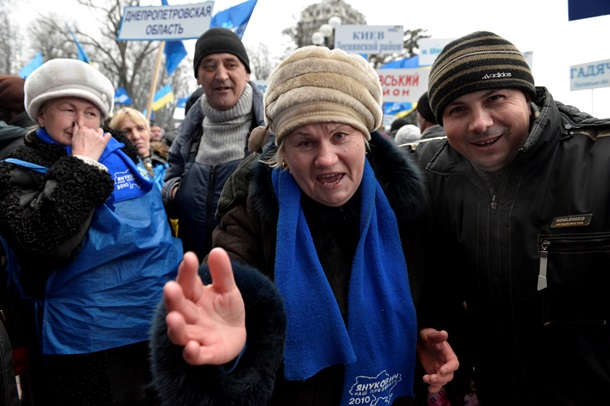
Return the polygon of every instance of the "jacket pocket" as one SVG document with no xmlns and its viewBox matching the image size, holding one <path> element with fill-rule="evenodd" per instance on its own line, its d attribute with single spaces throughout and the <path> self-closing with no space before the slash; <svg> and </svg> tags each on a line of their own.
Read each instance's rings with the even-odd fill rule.
<svg viewBox="0 0 610 406">
<path fill-rule="evenodd" d="M 610 284 L 610 233 L 587 233 L 585 234 L 569 234 L 541 235 L 537 238 L 540 257 L 540 265 L 538 279 L 538 290 L 542 311 L 542 321 L 545 326 L 564 324 L 584 323 L 606 325 L 610 311 L 610 302 L 608 291 Z"/>
</svg>

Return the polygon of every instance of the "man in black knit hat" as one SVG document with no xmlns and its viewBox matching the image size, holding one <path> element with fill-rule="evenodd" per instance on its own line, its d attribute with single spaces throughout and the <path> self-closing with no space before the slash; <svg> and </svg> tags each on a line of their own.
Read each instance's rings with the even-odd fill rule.
<svg viewBox="0 0 610 406">
<path fill-rule="evenodd" d="M 509 41 L 491 32 L 475 32 L 447 44 L 431 68 L 428 91 L 430 105 L 439 124 L 444 127 L 448 139 L 421 142 L 415 151 L 428 182 L 434 219 L 435 241 L 431 245 L 432 283 L 425 285 L 434 290 L 434 300 L 422 312 L 418 324 L 447 330 L 460 361 L 460 371 L 473 372 L 481 404 L 504 405 L 584 405 L 607 404 L 610 385 L 610 297 L 606 292 L 610 284 L 610 169 L 610 119 L 601 120 L 554 100 L 546 87 L 535 87 L 533 75 L 521 52 Z"/>
<path fill-rule="evenodd" d="M 429 104 L 428 95 L 426 90 L 419 99 L 416 107 L 417 115 L 417 122 L 422 135 L 420 141 L 430 139 L 442 137 L 446 136 L 444 129 L 438 124 Z"/>
<path fill-rule="evenodd" d="M 201 261 L 212 247 L 212 232 L 217 224 L 215 213 L 219 196 L 226 180 L 248 153 L 248 143 L 250 132 L 253 128 L 264 124 L 263 96 L 254 83 L 250 82 L 250 68 L 248 55 L 240 38 L 229 29 L 216 27 L 209 29 L 200 36 L 195 45 L 194 74 L 203 91 L 202 96 L 197 99 L 189 110 L 170 149 L 163 193 L 164 204 L 170 218 L 179 220 L 174 230 L 183 242 L 184 251 L 194 251 Z"/>
</svg>

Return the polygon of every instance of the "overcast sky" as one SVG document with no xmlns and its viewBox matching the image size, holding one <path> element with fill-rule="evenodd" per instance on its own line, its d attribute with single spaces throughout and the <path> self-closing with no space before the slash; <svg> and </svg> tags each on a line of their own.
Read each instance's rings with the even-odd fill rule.
<svg viewBox="0 0 610 406">
<path fill-rule="evenodd" d="M 432 38 L 456 38 L 474 31 L 487 30 L 499 34 L 515 44 L 520 50 L 533 52 L 533 69 L 536 85 L 548 87 L 555 99 L 567 104 L 571 104 L 598 117 L 610 117 L 610 88 L 570 91 L 570 66 L 610 59 L 610 15 L 568 22 L 568 0 L 518 0 L 500 1 L 478 0 L 347 0 L 346 2 L 365 16 L 369 25 L 401 25 L 406 29 L 423 28 Z M 242 40 L 250 47 L 255 48 L 258 43 L 265 43 L 279 55 L 287 40 L 282 38 L 281 31 L 285 28 L 294 26 L 304 8 L 318 2 L 310 0 L 259 0 Z M 54 1 L 42 0 L 27 0 L 18 2 L 24 13 L 62 11 L 58 9 L 64 6 L 66 15 L 74 15 L 77 9 L 73 0 Z M 214 5 L 215 12 L 225 9 L 244 0 L 217 0 Z M 195 0 L 168 0 L 171 5 L 202 2 Z M 143 4 L 160 5 L 161 1 L 143 0 Z M 187 41 L 187 48 L 194 48 L 194 41 Z"/>
<path fill-rule="evenodd" d="M 406 29 L 422 28 L 427 30 L 427 34 L 436 38 L 456 38 L 474 31 L 487 30 L 499 34 L 515 44 L 520 50 L 533 52 L 533 72 L 537 85 L 549 88 L 555 99 L 579 108 L 600 117 L 610 117 L 610 88 L 570 91 L 570 66 L 603 60 L 610 60 L 610 15 L 568 22 L 568 0 L 518 0 L 500 1 L 478 0 L 347 0 L 348 4 L 365 15 L 368 25 L 402 25 Z M 294 25 L 304 7 L 317 2 L 306 0 L 289 0 L 280 2 L 275 0 L 259 0 L 244 36 L 245 43 L 267 42 L 271 45 L 278 42 L 282 29 Z M 235 4 L 241 1 L 226 0 L 215 3 L 215 10 L 223 10 L 222 4 Z"/>
</svg>

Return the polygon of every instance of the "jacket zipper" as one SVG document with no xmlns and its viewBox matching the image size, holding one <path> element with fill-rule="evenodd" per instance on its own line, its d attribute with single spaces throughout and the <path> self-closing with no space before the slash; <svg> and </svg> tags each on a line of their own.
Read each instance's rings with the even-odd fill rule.
<svg viewBox="0 0 610 406">
<path fill-rule="evenodd" d="M 590 235 L 583 238 L 574 237 L 568 238 L 563 237 L 557 238 L 547 238 L 542 240 L 540 247 L 540 261 L 537 290 L 539 291 L 545 289 L 547 286 L 547 268 L 549 251 L 552 239 L 557 252 L 573 252 L 576 250 L 582 250 L 583 248 L 592 246 L 597 248 L 610 249 L 610 236 L 606 233 L 603 235 Z"/>
<path fill-rule="evenodd" d="M 212 166 L 210 173 L 209 180 L 209 184 L 206 203 L 206 213 L 205 230 L 207 233 L 204 242 L 206 245 L 211 246 L 211 237 L 208 238 L 208 235 L 211 235 L 212 220 L 212 216 L 215 216 L 215 214 L 213 206 L 213 202 L 216 191 L 216 172 L 217 166 Z"/>
<path fill-rule="evenodd" d="M 551 242 L 547 240 L 543 240 L 541 245 L 540 254 L 540 262 L 538 279 L 537 290 L 540 291 L 547 288 L 547 280 L 546 276 L 547 274 L 548 254 L 548 250 Z"/>
</svg>

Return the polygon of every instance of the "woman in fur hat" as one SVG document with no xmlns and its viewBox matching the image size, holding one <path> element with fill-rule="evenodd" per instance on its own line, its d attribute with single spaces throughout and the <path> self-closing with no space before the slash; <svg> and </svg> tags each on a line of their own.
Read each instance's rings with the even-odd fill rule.
<svg viewBox="0 0 610 406">
<path fill-rule="evenodd" d="M 55 59 L 47 62 L 30 75 L 25 82 L 25 107 L 30 118 L 40 126 L 25 136 L 25 145 L 12 153 L 0 166 L 0 232 L 8 247 L 10 277 L 31 305 L 31 321 L 37 332 L 40 354 L 31 362 L 33 402 L 57 405 L 155 405 L 154 396 L 145 389 L 149 379 L 147 343 L 152 313 L 161 297 L 162 285 L 174 276 L 183 252 L 179 240 L 172 238 L 158 189 L 136 169 L 137 154 L 126 138 L 103 131 L 99 126 L 112 110 L 114 90 L 109 80 L 92 66 L 77 60 Z"/>
<path fill-rule="evenodd" d="M 415 308 L 419 300 L 422 267 L 419 242 L 427 208 L 424 185 L 418 169 L 401 150 L 375 130 L 381 126 L 381 88 L 377 74 L 361 56 L 321 47 L 307 47 L 297 50 L 273 71 L 265 98 L 266 129 L 257 128 L 258 135 L 273 132 L 275 141 L 261 154 L 241 165 L 225 188 L 219 207 L 220 223 L 214 233 L 215 247 L 201 266 L 193 253 L 186 253 L 176 281 L 169 282 L 164 289 L 165 306 L 157 314 L 151 343 L 155 384 L 164 405 L 364 405 L 379 404 L 404 405 L 414 403 L 414 387 L 423 379 L 434 393 L 451 379 L 458 363 L 444 332 L 418 331 Z M 426 372 L 415 369 L 418 337 L 420 361 Z"/>
</svg>

